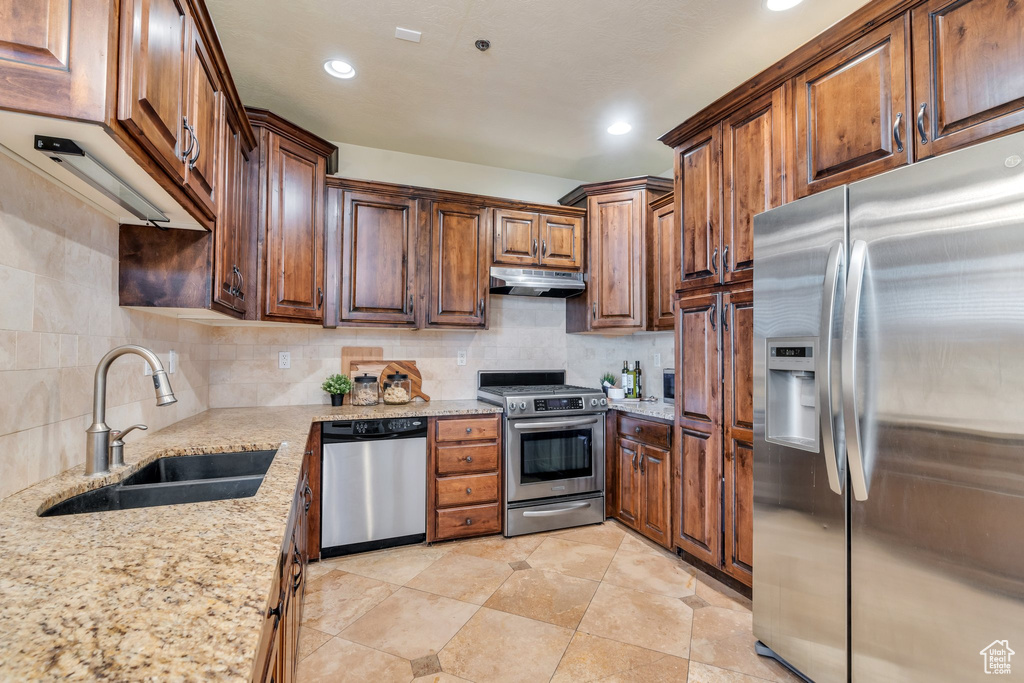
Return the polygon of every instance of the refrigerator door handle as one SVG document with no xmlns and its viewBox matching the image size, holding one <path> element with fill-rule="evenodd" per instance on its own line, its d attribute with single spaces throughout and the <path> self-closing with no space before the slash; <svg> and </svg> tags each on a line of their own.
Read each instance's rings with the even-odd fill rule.
<svg viewBox="0 0 1024 683">
<path fill-rule="evenodd" d="M 857 402 L 856 377 L 856 366 L 859 319 L 863 282 L 867 256 L 867 244 L 861 240 L 856 240 L 852 244 L 847 285 L 842 338 L 842 378 L 844 423 L 851 483 L 855 500 L 864 502 L 868 497 L 868 489 Z"/>
<path fill-rule="evenodd" d="M 842 479 L 840 475 L 839 454 L 841 446 L 837 444 L 834 426 L 836 417 L 832 397 L 832 358 L 833 346 L 832 342 L 837 298 L 836 293 L 843 270 L 845 251 L 843 242 L 837 242 L 830 249 L 823 285 L 822 307 L 820 321 L 820 347 L 822 351 L 817 357 L 817 372 L 819 379 L 819 414 L 826 468 L 830 489 L 841 496 L 843 492 Z"/>
</svg>

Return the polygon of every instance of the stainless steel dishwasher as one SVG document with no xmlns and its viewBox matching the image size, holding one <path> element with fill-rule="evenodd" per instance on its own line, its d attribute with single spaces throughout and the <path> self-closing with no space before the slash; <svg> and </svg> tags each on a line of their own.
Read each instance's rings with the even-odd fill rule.
<svg viewBox="0 0 1024 683">
<path fill-rule="evenodd" d="M 426 504 L 427 418 L 403 418 L 325 422 L 322 427 L 321 536 L 321 557 L 330 557 L 425 541 L 426 535 Z"/>
</svg>

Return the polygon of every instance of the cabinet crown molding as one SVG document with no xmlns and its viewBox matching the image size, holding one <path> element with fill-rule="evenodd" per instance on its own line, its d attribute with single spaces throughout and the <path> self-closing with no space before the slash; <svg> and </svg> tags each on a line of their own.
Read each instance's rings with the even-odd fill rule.
<svg viewBox="0 0 1024 683">
<path fill-rule="evenodd" d="M 302 145 L 327 158 L 327 174 L 337 172 L 338 158 L 338 148 L 332 143 L 278 115 L 266 109 L 253 107 L 246 107 L 245 112 L 252 125 L 267 129 L 298 144 Z"/>
<path fill-rule="evenodd" d="M 558 200 L 559 204 L 567 206 L 574 206 L 589 196 L 634 190 L 647 190 L 659 194 L 673 191 L 673 179 L 646 175 L 642 175 L 621 179 L 584 184 L 579 186 Z"/>
</svg>

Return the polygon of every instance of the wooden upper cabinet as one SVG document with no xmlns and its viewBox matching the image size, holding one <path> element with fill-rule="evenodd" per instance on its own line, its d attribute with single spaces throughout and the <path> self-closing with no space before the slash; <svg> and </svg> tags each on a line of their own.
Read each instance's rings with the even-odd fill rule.
<svg viewBox="0 0 1024 683">
<path fill-rule="evenodd" d="M 265 162 L 267 171 L 265 241 L 265 317 L 305 322 L 321 322 L 324 290 L 324 205 L 325 157 L 290 139 L 274 133 L 264 133 L 268 139 Z"/>
<path fill-rule="evenodd" d="M 725 571 L 748 585 L 752 583 L 752 535 L 753 481 L 752 474 L 753 452 L 753 294 L 751 290 L 727 292 L 723 297 L 724 310 L 722 319 L 724 390 L 723 472 L 724 548 L 723 562 Z"/>
<path fill-rule="evenodd" d="M 344 194 L 341 272 L 340 322 L 367 323 L 387 323 L 410 325 L 415 323 L 415 289 L 416 257 L 415 240 L 417 217 L 417 202 L 414 198 L 348 191 Z"/>
<path fill-rule="evenodd" d="M 539 217 L 536 213 L 506 209 L 495 209 L 493 213 L 494 251 L 493 263 L 514 266 L 538 265 L 540 260 L 539 247 Z"/>
<path fill-rule="evenodd" d="M 595 329 L 638 328 L 644 325 L 644 241 L 645 193 L 636 189 L 592 196 L 588 200 L 588 220 L 590 224 L 590 281 L 588 285 L 591 307 L 591 327 Z"/>
<path fill-rule="evenodd" d="M 761 98 L 731 116 L 723 125 L 723 161 L 724 197 L 721 268 L 723 282 L 747 281 L 753 278 L 753 219 L 755 215 L 780 205 L 783 200 L 784 113 L 783 92 L 781 88 Z"/>
<path fill-rule="evenodd" d="M 540 251 L 540 266 L 577 271 L 583 269 L 583 234 L 584 220 L 578 217 L 546 214 L 540 214 L 539 219 Z"/>
<path fill-rule="evenodd" d="M 191 19 L 185 0 L 125 0 L 122 4 L 118 119 L 155 160 L 179 182 L 185 181 L 188 140 L 184 122 L 186 112 L 185 91 L 189 74 Z"/>
<path fill-rule="evenodd" d="M 451 202 L 434 202 L 430 222 L 430 274 L 427 319 L 427 325 L 447 325 L 469 327 L 486 327 L 486 306 L 489 282 L 488 263 L 488 211 L 478 206 Z"/>
<path fill-rule="evenodd" d="M 671 457 L 669 451 L 653 447 L 645 444 L 640 447 L 640 483 L 641 533 L 662 545 L 667 547 L 671 545 L 672 534 L 671 525 L 672 518 L 671 509 Z"/>
<path fill-rule="evenodd" d="M 675 150 L 675 213 L 680 226 L 682 244 L 681 263 L 682 278 L 680 288 L 688 289 L 718 284 L 722 281 L 720 269 L 722 244 L 721 233 L 722 218 L 721 125 L 716 125 L 686 141 Z"/>
<path fill-rule="evenodd" d="M 615 445 L 617 456 L 617 478 L 615 495 L 617 510 L 615 515 L 620 521 L 639 531 L 641 513 L 640 509 L 641 505 L 640 471 L 641 445 L 631 440 L 619 438 Z"/>
<path fill-rule="evenodd" d="M 246 294 L 255 290 L 255 277 L 250 266 L 251 243 L 254 242 L 255 232 L 252 227 L 252 219 L 250 195 L 250 151 L 241 130 L 241 124 L 233 113 L 227 112 L 222 130 L 220 174 L 217 187 L 218 195 L 218 215 L 214 232 L 214 278 L 212 294 L 214 302 L 242 314 L 247 311 Z"/>
<path fill-rule="evenodd" d="M 651 201 L 652 225 L 648 250 L 649 257 L 648 278 L 648 313 L 647 328 L 652 331 L 663 330 L 671 331 L 674 327 L 674 293 L 680 277 L 680 236 L 675 218 L 675 205 L 673 192 Z"/>
<path fill-rule="evenodd" d="M 199 30 L 192 24 L 189 33 L 188 68 L 187 88 L 185 92 L 186 114 L 183 120 L 187 126 L 186 134 L 185 185 L 193 197 L 213 215 L 216 210 L 216 184 L 221 152 L 220 141 L 225 108 L 221 80 L 208 48 Z"/>
<path fill-rule="evenodd" d="M 1024 4 L 1016 0 L 929 0 L 912 10 L 914 91 L 914 123 L 911 133 L 919 160 L 1003 133 L 1024 128 Z"/>
<path fill-rule="evenodd" d="M 880 173 L 909 163 L 912 156 L 911 132 L 913 128 L 908 101 L 908 16 L 904 15 L 879 27 L 798 75 L 794 84 L 796 127 L 796 158 L 794 193 L 798 197 Z"/>
</svg>

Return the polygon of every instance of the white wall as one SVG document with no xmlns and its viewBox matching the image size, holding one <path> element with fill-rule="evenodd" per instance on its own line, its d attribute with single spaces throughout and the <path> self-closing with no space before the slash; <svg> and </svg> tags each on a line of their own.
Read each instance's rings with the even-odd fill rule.
<svg viewBox="0 0 1024 683">
<path fill-rule="evenodd" d="M 339 169 L 336 175 L 341 177 L 412 185 L 542 203 L 556 203 L 559 198 L 585 181 L 525 172 L 356 145 L 335 142 L 339 149 Z"/>
</svg>

